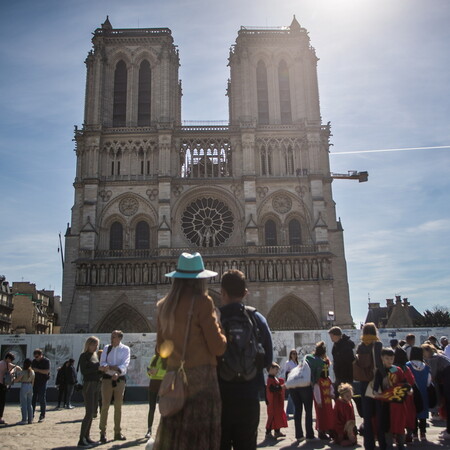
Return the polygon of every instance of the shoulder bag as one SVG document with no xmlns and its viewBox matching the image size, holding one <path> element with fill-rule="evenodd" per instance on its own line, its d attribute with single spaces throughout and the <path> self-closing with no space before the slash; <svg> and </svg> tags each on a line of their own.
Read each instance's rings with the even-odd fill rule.
<svg viewBox="0 0 450 450">
<path fill-rule="evenodd" d="M 162 381 L 159 392 L 159 409 L 162 417 L 169 417 L 181 411 L 184 406 L 187 396 L 187 378 L 184 367 L 186 351 L 193 311 L 194 301 L 195 297 L 193 297 L 188 317 L 180 366 L 177 370 L 169 371 L 166 373 Z"/>
</svg>

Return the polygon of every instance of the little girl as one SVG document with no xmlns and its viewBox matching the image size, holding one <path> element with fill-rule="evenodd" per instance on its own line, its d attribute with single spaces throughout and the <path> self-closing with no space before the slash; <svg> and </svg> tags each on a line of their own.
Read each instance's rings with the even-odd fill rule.
<svg viewBox="0 0 450 450">
<path fill-rule="evenodd" d="M 31 424 L 33 420 L 32 398 L 33 394 L 33 389 L 35 374 L 31 367 L 32 361 L 28 358 L 24 360 L 23 369 L 18 373 L 18 377 L 16 378 L 16 382 L 21 382 L 20 397 L 21 410 L 22 416 L 22 420 L 18 424 L 22 425 L 27 424 Z"/>
<path fill-rule="evenodd" d="M 355 445 L 357 441 L 356 434 L 355 416 L 352 401 L 353 393 L 353 389 L 351 385 L 347 383 L 341 383 L 338 387 L 339 398 L 335 401 L 334 414 L 334 443 L 339 444 L 342 446 L 351 446 Z"/>
<path fill-rule="evenodd" d="M 327 432 L 331 431 L 334 426 L 334 419 L 332 399 L 334 399 L 334 390 L 333 385 L 329 376 L 329 359 L 324 359 L 320 376 L 314 385 L 314 402 L 316 414 L 316 428 L 318 431 L 319 439 L 325 440 L 329 439 Z"/>
<path fill-rule="evenodd" d="M 266 437 L 272 437 L 271 430 L 275 430 L 274 437 L 276 438 L 286 436 L 280 430 L 280 428 L 284 428 L 288 426 L 287 421 L 286 414 L 284 410 L 284 394 L 285 388 L 284 379 L 277 377 L 280 367 L 277 363 L 273 362 L 269 369 L 266 389 L 267 407 Z"/>
</svg>

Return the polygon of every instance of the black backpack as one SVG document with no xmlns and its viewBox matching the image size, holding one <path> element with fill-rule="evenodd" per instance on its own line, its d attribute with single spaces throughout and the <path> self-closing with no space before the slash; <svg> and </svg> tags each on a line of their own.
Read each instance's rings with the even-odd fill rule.
<svg viewBox="0 0 450 450">
<path fill-rule="evenodd" d="M 227 340 L 227 347 L 225 353 L 219 360 L 218 371 L 219 376 L 222 380 L 230 382 L 242 382 L 249 381 L 255 378 L 258 372 L 262 370 L 264 366 L 264 361 L 265 351 L 260 341 L 260 331 L 255 316 L 256 309 L 252 307 L 241 305 L 241 309 L 233 315 L 227 316 L 221 316 L 221 322 L 224 329 Z"/>
</svg>

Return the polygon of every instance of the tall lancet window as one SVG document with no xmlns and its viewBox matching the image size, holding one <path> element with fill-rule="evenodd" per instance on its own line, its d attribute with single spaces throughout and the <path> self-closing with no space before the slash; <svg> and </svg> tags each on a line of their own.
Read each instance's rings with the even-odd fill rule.
<svg viewBox="0 0 450 450">
<path fill-rule="evenodd" d="M 127 68 L 125 62 L 121 60 L 117 63 L 114 76 L 113 110 L 113 126 L 115 127 L 126 126 L 126 111 L 127 89 Z"/>
<path fill-rule="evenodd" d="M 112 223 L 111 227 L 110 228 L 110 250 L 122 250 L 123 248 L 123 227 L 121 223 L 116 221 L 116 222 Z"/>
<path fill-rule="evenodd" d="M 149 225 L 144 221 L 139 221 L 136 227 L 135 240 L 135 248 L 138 249 L 149 249 L 150 237 L 150 232 Z"/>
<path fill-rule="evenodd" d="M 290 91 L 289 74 L 289 70 L 286 62 L 283 60 L 279 63 L 278 70 L 279 91 L 280 103 L 280 116 L 282 124 L 288 124 L 292 123 L 291 100 Z"/>
<path fill-rule="evenodd" d="M 268 94 L 267 71 L 266 66 L 263 61 L 259 61 L 257 65 L 256 72 L 257 99 L 258 117 L 258 124 L 269 124 L 269 103 Z"/>
<path fill-rule="evenodd" d="M 301 245 L 301 229 L 299 221 L 296 219 L 292 219 L 289 223 L 288 229 L 289 231 L 289 245 L 293 246 L 296 245 Z"/>
<path fill-rule="evenodd" d="M 139 74 L 138 106 L 138 126 L 149 126 L 151 118 L 151 72 L 150 65 L 148 61 L 144 60 L 140 65 Z"/>
<path fill-rule="evenodd" d="M 265 241 L 265 245 L 268 246 L 272 246 L 277 245 L 277 231 L 275 222 L 273 220 L 269 219 L 265 224 L 264 229 Z"/>
</svg>

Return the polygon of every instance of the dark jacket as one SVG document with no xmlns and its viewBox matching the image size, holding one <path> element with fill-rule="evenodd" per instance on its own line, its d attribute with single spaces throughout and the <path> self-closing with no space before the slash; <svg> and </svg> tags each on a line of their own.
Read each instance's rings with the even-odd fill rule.
<svg viewBox="0 0 450 450">
<path fill-rule="evenodd" d="M 355 345 L 353 341 L 345 334 L 343 334 L 341 339 L 333 345 L 332 351 L 333 361 L 333 367 L 336 379 L 339 383 L 343 382 L 347 382 L 351 383 L 353 380 L 353 374 L 352 363 L 354 359 L 354 351 Z"/>
<path fill-rule="evenodd" d="M 80 355 L 78 364 L 84 381 L 99 381 L 101 377 L 102 373 L 98 370 L 100 366 L 99 360 L 95 358 L 92 358 L 93 354 L 89 352 L 85 352 Z"/>
<path fill-rule="evenodd" d="M 64 367 L 65 373 L 65 383 L 68 385 L 75 385 L 77 382 L 77 376 L 76 371 L 73 365 L 65 365 L 65 369 Z"/>
</svg>

